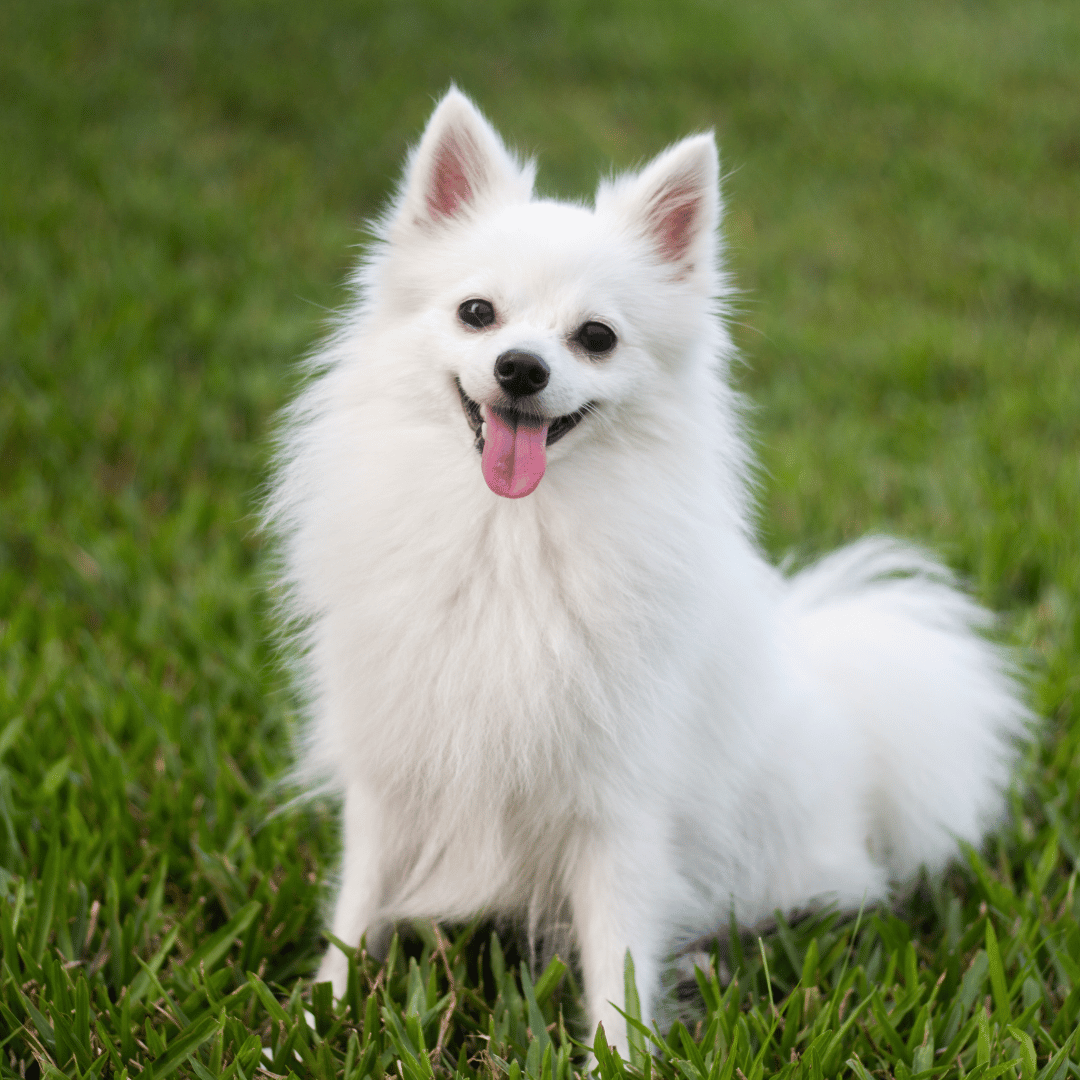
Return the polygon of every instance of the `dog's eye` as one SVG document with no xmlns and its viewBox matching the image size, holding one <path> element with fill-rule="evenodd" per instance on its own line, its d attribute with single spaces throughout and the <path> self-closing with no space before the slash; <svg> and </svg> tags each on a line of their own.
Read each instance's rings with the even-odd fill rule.
<svg viewBox="0 0 1080 1080">
<path fill-rule="evenodd" d="M 458 318 L 466 325 L 474 328 L 481 329 L 491 325 L 495 320 L 495 310 L 491 303 L 482 299 L 471 299 L 464 302 L 458 308 Z"/>
<path fill-rule="evenodd" d="M 599 322 L 589 321 L 582 326 L 575 337 L 576 341 L 587 351 L 594 354 L 605 353 L 614 348 L 617 339 L 615 333 L 607 326 Z"/>
</svg>

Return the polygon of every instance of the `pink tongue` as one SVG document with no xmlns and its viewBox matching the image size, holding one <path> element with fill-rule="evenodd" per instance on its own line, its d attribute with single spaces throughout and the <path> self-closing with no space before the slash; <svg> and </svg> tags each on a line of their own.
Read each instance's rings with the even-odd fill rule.
<svg viewBox="0 0 1080 1080">
<path fill-rule="evenodd" d="M 521 421 L 516 422 L 505 419 L 493 410 L 485 409 L 486 429 L 482 454 L 482 471 L 489 488 L 498 495 L 508 498 L 519 498 L 529 495 L 540 482 L 546 467 L 546 444 L 549 422 L 534 426 Z"/>
</svg>

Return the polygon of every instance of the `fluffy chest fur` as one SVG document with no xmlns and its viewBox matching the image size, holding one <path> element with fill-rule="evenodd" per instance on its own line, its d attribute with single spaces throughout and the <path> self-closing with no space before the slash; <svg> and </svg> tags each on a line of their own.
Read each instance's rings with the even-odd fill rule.
<svg viewBox="0 0 1080 1080">
<path fill-rule="evenodd" d="M 386 777 L 414 778 L 423 773 L 488 790 L 611 769 L 611 747 L 650 738 L 671 719 L 645 724 L 642 717 L 674 709 L 670 690 L 657 702 L 657 686 L 688 686 L 716 614 L 714 578 L 725 544 L 715 530 L 707 545 L 691 510 L 695 470 L 682 466 L 678 447 L 650 446 L 628 462 L 618 447 L 597 446 L 595 473 L 583 479 L 552 464 L 543 490 L 522 501 L 495 500 L 483 484 L 460 408 L 447 387 L 443 416 L 395 428 L 397 408 L 369 387 L 365 401 L 365 336 L 352 339 L 353 363 L 318 388 L 326 410 L 307 432 L 308 445 L 293 469 L 313 524 L 296 538 L 292 555 L 305 602 L 320 613 L 311 623 L 309 664 L 324 675 L 318 685 L 323 700 L 347 702 L 347 716 L 329 706 L 315 713 L 308 765 L 342 783 L 341 766 L 361 755 Z M 629 480 L 640 497 L 629 499 L 617 489 Z M 601 429 L 593 441 L 621 441 Z"/>
</svg>

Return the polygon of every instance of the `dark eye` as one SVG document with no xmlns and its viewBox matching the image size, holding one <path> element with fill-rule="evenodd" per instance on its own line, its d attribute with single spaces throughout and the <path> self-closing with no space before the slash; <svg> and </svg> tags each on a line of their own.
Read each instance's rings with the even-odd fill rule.
<svg viewBox="0 0 1080 1080">
<path fill-rule="evenodd" d="M 617 340 L 614 332 L 607 326 L 599 322 L 589 321 L 582 326 L 575 337 L 576 341 L 587 351 L 594 354 L 605 353 L 614 348 Z"/>
<path fill-rule="evenodd" d="M 495 310 L 491 303 L 482 299 L 471 299 L 464 302 L 458 308 L 458 318 L 466 325 L 474 328 L 481 329 L 493 324 L 495 320 Z"/>
</svg>

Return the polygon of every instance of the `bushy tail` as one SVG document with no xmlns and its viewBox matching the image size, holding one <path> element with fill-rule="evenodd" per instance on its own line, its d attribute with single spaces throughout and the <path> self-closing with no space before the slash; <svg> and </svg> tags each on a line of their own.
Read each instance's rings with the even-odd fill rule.
<svg viewBox="0 0 1080 1080">
<path fill-rule="evenodd" d="M 1028 716 L 1013 665 L 1005 651 L 982 636 L 993 616 L 957 589 L 951 575 L 926 553 L 888 538 L 868 538 L 830 555 L 791 578 L 788 601 L 801 652 L 850 724 L 851 736 L 865 747 L 867 766 L 864 787 L 873 853 L 896 881 L 912 877 L 922 865 L 939 870 L 957 851 L 958 840 L 977 845 L 985 832 L 1004 817 L 1004 793 Z"/>
</svg>

